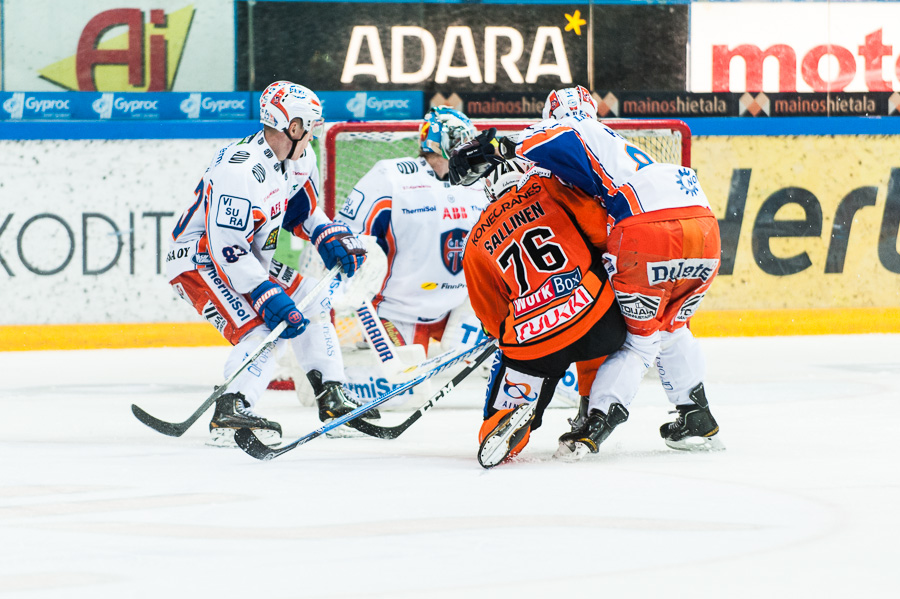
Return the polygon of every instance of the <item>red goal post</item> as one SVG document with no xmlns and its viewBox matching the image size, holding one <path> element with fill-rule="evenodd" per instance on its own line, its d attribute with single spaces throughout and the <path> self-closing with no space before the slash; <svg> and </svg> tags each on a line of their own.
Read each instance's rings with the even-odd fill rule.
<svg viewBox="0 0 900 599">
<path fill-rule="evenodd" d="M 320 158 L 323 170 L 322 201 L 324 210 L 332 218 L 358 180 L 380 159 L 418 156 L 418 132 L 421 120 L 397 121 L 337 122 L 328 125 Z M 658 161 L 675 163 L 691 166 L 691 131 L 685 122 L 673 119 L 611 119 L 601 121 L 628 139 Z M 499 133 L 520 131 L 537 121 L 499 120 L 473 120 L 479 130 L 495 127 Z"/>
</svg>

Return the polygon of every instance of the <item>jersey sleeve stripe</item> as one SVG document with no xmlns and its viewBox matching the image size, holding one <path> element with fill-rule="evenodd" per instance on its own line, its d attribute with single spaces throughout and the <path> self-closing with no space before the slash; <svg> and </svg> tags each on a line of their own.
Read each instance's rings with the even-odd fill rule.
<svg viewBox="0 0 900 599">
<path fill-rule="evenodd" d="M 378 200 L 374 203 L 364 221 L 363 234 L 369 235 L 373 235 L 373 226 L 376 220 L 385 212 L 389 214 L 392 208 L 392 198 L 386 197 Z"/>
</svg>

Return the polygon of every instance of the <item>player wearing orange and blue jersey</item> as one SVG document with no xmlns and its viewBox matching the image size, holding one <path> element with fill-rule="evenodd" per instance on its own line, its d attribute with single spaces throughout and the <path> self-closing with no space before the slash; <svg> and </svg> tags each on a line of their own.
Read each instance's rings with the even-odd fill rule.
<svg viewBox="0 0 900 599">
<path fill-rule="evenodd" d="M 655 361 L 665 390 L 680 415 L 675 422 L 664 424 L 660 431 L 667 444 L 678 449 L 719 447 L 718 439 L 713 439 L 719 429 L 710 412 L 703 385 L 705 363 L 700 347 L 687 326 L 719 270 L 720 242 L 717 222 L 694 171 L 686 166 L 660 163 L 596 119 L 596 104 L 585 87 L 577 87 L 550 92 L 544 110 L 544 120 L 525 131 L 515 153 L 547 169 L 600 201 L 606 208 L 613 223 L 603 258 L 629 331 L 624 346 L 600 367 L 590 399 L 590 414 L 596 412 L 596 429 L 613 429 L 602 423 L 612 411 L 625 416 L 645 372 Z M 587 430 L 573 435 L 563 443 L 574 454 L 584 452 L 579 442 L 593 452 L 604 434 Z"/>
</svg>

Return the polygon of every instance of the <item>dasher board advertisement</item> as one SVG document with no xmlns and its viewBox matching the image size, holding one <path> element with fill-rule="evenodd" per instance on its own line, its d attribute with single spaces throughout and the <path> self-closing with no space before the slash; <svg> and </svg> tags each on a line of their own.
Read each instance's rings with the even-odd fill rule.
<svg viewBox="0 0 900 599">
<path fill-rule="evenodd" d="M 460 92 L 542 92 L 575 84 L 613 88 L 684 90 L 686 72 L 687 6 L 652 5 L 530 4 L 381 2 L 355 3 L 323 2 L 240 2 L 236 4 L 238 39 L 238 89 L 261 89 L 269 82 L 260 80 L 261 73 L 295 81 L 317 90 L 424 91 L 430 95 L 440 88 Z M 286 60 L 284 48 L 291 48 L 290 60 Z"/>
<path fill-rule="evenodd" d="M 8 91 L 88 91 L 93 92 L 232 91 L 234 87 L 234 10 L 231 0 L 205 0 L 201 2 L 186 0 L 136 0 L 127 4 L 116 0 L 5 0 L 3 4 L 4 54 L 3 90 Z"/>
<path fill-rule="evenodd" d="M 900 91 L 900 2 L 814 2 L 718 3 L 704 2 L 691 4 L 690 92 L 877 92 Z"/>
</svg>

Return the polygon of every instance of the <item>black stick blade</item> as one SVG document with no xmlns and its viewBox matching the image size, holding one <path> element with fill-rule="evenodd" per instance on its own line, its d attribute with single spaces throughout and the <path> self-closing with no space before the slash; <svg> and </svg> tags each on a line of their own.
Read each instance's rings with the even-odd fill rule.
<svg viewBox="0 0 900 599">
<path fill-rule="evenodd" d="M 257 436 L 248 428 L 239 428 L 234 435 L 234 439 L 237 445 L 247 454 L 259 460 L 270 460 L 276 457 L 280 453 L 275 450 L 267 446 L 259 440 Z"/>
<path fill-rule="evenodd" d="M 192 421 L 188 422 L 188 426 L 184 426 L 184 423 L 170 423 L 159 419 L 149 414 L 133 403 L 131 407 L 133 413 L 138 420 L 147 426 L 158 432 L 171 437 L 178 437 L 182 436 L 189 426 Z"/>
<path fill-rule="evenodd" d="M 378 438 L 390 440 L 397 438 L 415 422 L 422 416 L 422 411 L 419 410 L 414 413 L 405 421 L 393 427 L 383 427 L 362 419 L 357 420 L 353 422 L 353 428 L 367 435 Z"/>
</svg>

